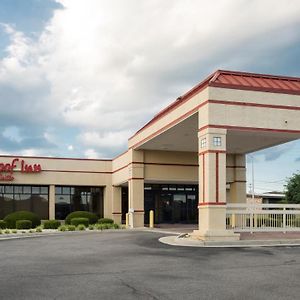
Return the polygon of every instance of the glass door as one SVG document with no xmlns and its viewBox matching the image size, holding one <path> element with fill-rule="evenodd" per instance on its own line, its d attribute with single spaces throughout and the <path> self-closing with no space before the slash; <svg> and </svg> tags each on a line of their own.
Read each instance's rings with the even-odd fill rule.
<svg viewBox="0 0 300 300">
<path fill-rule="evenodd" d="M 173 209 L 172 223 L 185 223 L 187 220 L 187 208 L 186 195 L 184 194 L 174 194 L 173 197 L 173 205 L 172 203 Z"/>
<path fill-rule="evenodd" d="M 159 217 L 159 222 L 162 223 L 171 223 L 173 222 L 172 213 L 172 194 L 162 193 L 160 198 L 159 201 L 159 212 L 160 210 Z"/>
<path fill-rule="evenodd" d="M 197 223 L 198 221 L 198 207 L 197 198 L 195 194 L 187 194 L 187 222 L 190 223 Z"/>
</svg>

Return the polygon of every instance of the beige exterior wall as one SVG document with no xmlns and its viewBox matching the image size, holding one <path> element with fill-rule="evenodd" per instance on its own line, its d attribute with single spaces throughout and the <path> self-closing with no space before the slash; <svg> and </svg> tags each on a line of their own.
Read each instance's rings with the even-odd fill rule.
<svg viewBox="0 0 300 300">
<path fill-rule="evenodd" d="M 208 88 L 206 88 L 181 105 L 172 110 L 167 114 L 160 118 L 155 122 L 129 139 L 128 148 L 135 147 L 144 140 L 154 136 L 161 133 L 168 128 L 174 126 L 175 124 L 180 122 L 189 116 L 197 111 L 199 106 L 208 99 Z"/>
<path fill-rule="evenodd" d="M 124 183 L 127 182 L 129 174 L 129 163 L 131 162 L 130 153 L 129 151 L 126 151 L 114 159 L 113 158 L 112 165 L 112 172 L 113 170 L 112 177 L 112 181 L 113 185 L 119 185 Z"/>
<path fill-rule="evenodd" d="M 296 95 L 277 93 L 256 91 L 246 90 L 230 89 L 213 87 L 209 87 L 209 99 L 216 100 L 232 101 L 239 102 L 256 103 L 272 105 L 298 106 L 300 107 L 300 95 Z"/>
<path fill-rule="evenodd" d="M 198 181 L 198 158 L 197 153 L 189 152 L 163 151 L 144 151 L 144 155 L 145 181 L 150 182 L 165 182 L 192 183 L 196 184 Z"/>
<path fill-rule="evenodd" d="M 48 185 L 71 185 L 94 186 L 105 186 L 111 184 L 112 161 L 108 160 L 63 159 L 57 158 L 38 158 L 32 157 L 0 156 L 0 163 L 11 163 L 13 158 L 19 158 L 19 160 L 23 160 L 28 164 L 40 164 L 42 168 L 41 173 L 21 173 L 19 163 L 14 171 L 14 180 L 10 183 L 17 184 L 27 184 Z"/>
<path fill-rule="evenodd" d="M 13 174 L 14 180 L 10 181 L 0 181 L 0 184 L 43 185 L 49 186 L 49 219 L 55 219 L 55 186 L 59 185 L 74 186 L 89 186 L 104 187 L 104 216 L 111 218 L 112 216 L 112 201 L 111 197 L 112 193 L 112 161 L 108 160 L 67 159 L 57 158 L 22 157 L 9 156 L 0 156 L 0 163 L 7 164 L 11 164 L 13 159 L 18 158 L 19 160 L 16 164 Z M 25 173 L 21 172 L 21 160 L 23 160 L 27 165 L 41 164 L 41 172 L 35 173 Z"/>
<path fill-rule="evenodd" d="M 299 130 L 300 110 L 286 109 L 280 109 L 272 107 L 275 105 L 283 106 L 300 107 L 300 96 L 275 93 L 252 91 L 246 91 L 231 89 L 217 88 L 209 87 L 209 99 L 214 100 L 218 100 L 230 102 L 242 102 L 262 105 L 262 106 L 230 105 L 209 103 L 209 124 L 218 125 L 224 125 L 246 127 L 263 128 L 287 130 Z M 263 105 L 269 105 L 270 107 L 263 107 Z"/>
<path fill-rule="evenodd" d="M 232 203 L 246 203 L 246 160 L 245 155 L 241 154 L 227 154 L 226 178 L 226 182 L 228 186 L 229 184 L 229 189 L 227 195 L 227 202 Z"/>
</svg>

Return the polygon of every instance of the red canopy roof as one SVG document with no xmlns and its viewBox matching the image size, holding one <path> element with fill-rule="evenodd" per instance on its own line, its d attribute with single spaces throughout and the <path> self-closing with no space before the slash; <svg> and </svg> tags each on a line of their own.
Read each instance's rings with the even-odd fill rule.
<svg viewBox="0 0 300 300">
<path fill-rule="evenodd" d="M 207 86 L 210 86 L 239 89 L 256 90 L 268 92 L 274 92 L 296 94 L 300 94 L 300 78 L 293 77 L 277 76 L 268 75 L 262 74 L 248 73 L 240 72 L 224 71 L 220 70 L 215 72 L 213 77 L 209 81 Z"/>
<path fill-rule="evenodd" d="M 208 86 L 215 87 L 234 89 L 258 91 L 268 92 L 300 95 L 300 78 L 296 77 L 278 76 L 262 74 L 242 72 L 222 70 L 218 70 L 216 71 L 186 93 L 178 98 L 172 103 L 153 117 L 147 124 L 137 131 L 135 135 L 166 114 L 177 107 Z"/>
</svg>

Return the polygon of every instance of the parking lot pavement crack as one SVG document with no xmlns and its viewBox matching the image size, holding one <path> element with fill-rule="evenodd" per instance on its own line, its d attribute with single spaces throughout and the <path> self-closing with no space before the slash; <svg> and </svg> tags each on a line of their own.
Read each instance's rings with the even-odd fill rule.
<svg viewBox="0 0 300 300">
<path fill-rule="evenodd" d="M 149 292 L 145 291 L 138 290 L 138 289 L 124 280 L 124 279 L 117 276 L 115 276 L 121 283 L 124 286 L 131 290 L 133 294 L 137 295 L 138 296 L 142 296 L 144 300 L 145 299 L 161 300 L 163 298 L 158 298 Z"/>
</svg>

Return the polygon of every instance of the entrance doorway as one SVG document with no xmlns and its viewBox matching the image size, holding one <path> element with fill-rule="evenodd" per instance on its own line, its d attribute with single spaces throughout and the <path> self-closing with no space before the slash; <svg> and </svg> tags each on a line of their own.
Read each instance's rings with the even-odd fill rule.
<svg viewBox="0 0 300 300">
<path fill-rule="evenodd" d="M 198 221 L 198 185 L 170 185 L 146 184 L 144 188 L 144 210 L 145 212 L 144 223 L 149 225 L 149 214 L 150 210 L 154 211 L 155 224 L 165 223 L 170 224 L 180 223 L 187 224 L 196 224 Z M 125 223 L 125 216 L 128 211 L 128 187 L 122 187 L 122 219 Z"/>
<path fill-rule="evenodd" d="M 149 211 L 154 209 L 155 222 L 156 224 L 161 223 L 189 223 L 193 224 L 198 222 L 198 185 L 145 185 L 145 224 L 149 224 Z"/>
</svg>

